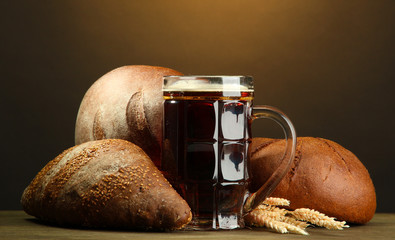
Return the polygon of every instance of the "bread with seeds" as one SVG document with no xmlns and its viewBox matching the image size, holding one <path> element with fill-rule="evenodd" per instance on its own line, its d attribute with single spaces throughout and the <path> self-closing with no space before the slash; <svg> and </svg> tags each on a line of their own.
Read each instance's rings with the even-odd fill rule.
<svg viewBox="0 0 395 240">
<path fill-rule="evenodd" d="M 298 208 L 308 208 L 317 210 L 329 216 L 352 223 L 364 224 L 371 220 L 374 215 L 376 208 L 376 197 L 374 185 L 366 168 L 354 154 L 340 145 L 334 142 L 323 138 L 303 137 L 298 137 L 295 157 L 289 172 L 270 196 L 286 198 L 291 202 L 290 208 L 294 210 Z M 267 179 L 277 166 L 284 151 L 285 141 L 277 139 L 258 138 L 254 138 L 249 148 L 251 172 L 251 191 L 255 192 Z"/>
<path fill-rule="evenodd" d="M 191 211 L 187 204 L 172 187 L 141 148 L 125 140 L 113 139 L 107 139 L 88 142 L 69 148 L 47 164 L 37 175 L 23 193 L 21 201 L 24 210 L 29 214 L 45 221 L 61 225 L 72 226 L 102 228 L 117 228 L 134 229 L 169 230 L 181 228 L 191 220 Z"/>
</svg>

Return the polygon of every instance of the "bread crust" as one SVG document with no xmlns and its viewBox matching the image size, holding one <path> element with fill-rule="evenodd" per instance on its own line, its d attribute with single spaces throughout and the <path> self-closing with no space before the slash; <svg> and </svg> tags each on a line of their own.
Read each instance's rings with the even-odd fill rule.
<svg viewBox="0 0 395 240">
<path fill-rule="evenodd" d="M 162 138 L 162 125 L 163 113 L 162 104 L 163 100 L 162 87 L 163 76 L 170 75 L 183 75 L 179 72 L 168 68 L 142 65 L 132 65 L 121 67 L 108 72 L 95 82 L 87 91 L 81 103 L 76 121 L 75 136 L 75 143 L 80 144 L 88 141 L 113 138 L 127 140 L 141 147 L 151 158 L 155 162 L 157 166 L 160 164 L 160 149 Z"/>
<path fill-rule="evenodd" d="M 303 137 L 299 137 L 297 140 L 296 154 L 290 171 L 280 183 L 271 196 L 276 197 L 282 197 L 291 200 L 291 209 L 302 208 L 308 208 L 317 210 L 328 215 L 351 223 L 364 224 L 371 220 L 376 210 L 376 197 L 374 185 L 367 170 L 357 157 L 351 152 L 335 142 L 323 138 Z M 252 176 L 251 191 L 256 191 L 267 179 L 279 163 L 280 158 L 284 152 L 285 141 L 276 139 L 254 138 L 250 148 L 250 160 Z"/>
<path fill-rule="evenodd" d="M 23 193 L 21 201 L 24 210 L 29 214 L 46 221 L 61 225 L 100 228 L 113 228 L 167 230 L 177 229 L 181 228 L 191 220 L 191 211 L 187 204 L 172 187 L 141 148 L 125 140 L 113 139 L 108 139 L 89 142 L 70 148 L 48 163 L 37 175 Z"/>
</svg>

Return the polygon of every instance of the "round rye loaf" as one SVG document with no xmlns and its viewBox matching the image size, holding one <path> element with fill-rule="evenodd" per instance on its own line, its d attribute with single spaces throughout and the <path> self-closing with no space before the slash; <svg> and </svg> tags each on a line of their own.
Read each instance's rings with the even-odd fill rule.
<svg viewBox="0 0 395 240">
<path fill-rule="evenodd" d="M 188 205 L 171 186 L 141 148 L 125 140 L 109 139 L 86 142 L 68 149 L 51 161 L 40 171 L 23 193 L 21 201 L 23 208 L 27 213 L 45 221 L 61 225 L 70 226 L 100 228 L 117 228 L 151 230 L 169 230 L 181 228 L 191 220 L 192 215 Z"/>
<path fill-rule="evenodd" d="M 163 100 L 162 87 L 163 76 L 170 75 L 183 75 L 179 72 L 168 68 L 140 65 L 125 66 L 112 70 L 97 80 L 87 91 L 80 105 L 76 121 L 75 134 L 75 143 L 80 144 L 88 141 L 104 139 L 122 139 L 130 141 L 139 146 L 148 154 L 154 163 L 158 165 L 160 161 L 160 149 L 162 138 L 162 114 L 163 116 L 162 104 Z"/>
<path fill-rule="evenodd" d="M 280 183 L 271 196 L 285 198 L 291 201 L 290 209 L 303 208 L 308 208 L 317 210 L 329 216 L 352 223 L 363 224 L 371 220 L 376 210 L 376 196 L 374 186 L 367 170 L 364 166 L 354 154 L 340 145 L 332 141 L 320 138 L 306 137 L 298 137 L 297 141 L 296 154 L 290 171 Z M 284 151 L 285 141 L 276 139 L 254 138 L 250 147 L 251 169 L 252 178 L 251 191 L 256 191 L 267 179 L 277 166 Z"/>
</svg>

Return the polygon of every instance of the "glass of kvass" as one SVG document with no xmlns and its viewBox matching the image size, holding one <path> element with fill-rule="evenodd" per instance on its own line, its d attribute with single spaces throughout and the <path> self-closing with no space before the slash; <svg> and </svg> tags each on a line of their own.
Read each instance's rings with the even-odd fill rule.
<svg viewBox="0 0 395 240">
<path fill-rule="evenodd" d="M 191 208 L 193 216 L 192 220 L 186 229 L 203 230 L 244 228 L 243 215 L 255 208 L 272 192 L 288 171 L 295 154 L 296 138 L 295 130 L 289 118 L 279 110 L 270 106 L 253 106 L 254 92 L 253 78 L 249 76 L 165 76 L 163 80 L 164 115 L 163 122 L 163 134 L 161 170 L 173 186 L 187 202 Z M 280 124 L 287 140 L 282 161 L 265 184 L 255 193 L 249 193 L 248 188 L 250 182 L 248 156 L 248 148 L 251 142 L 251 123 L 258 118 L 269 118 Z"/>
</svg>

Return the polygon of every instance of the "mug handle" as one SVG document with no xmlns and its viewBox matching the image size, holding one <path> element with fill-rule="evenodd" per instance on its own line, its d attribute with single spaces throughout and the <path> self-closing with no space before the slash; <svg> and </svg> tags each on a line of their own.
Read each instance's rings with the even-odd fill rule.
<svg viewBox="0 0 395 240">
<path fill-rule="evenodd" d="M 283 129 L 286 141 L 285 151 L 280 164 L 276 170 L 265 183 L 261 186 L 259 190 L 249 196 L 245 202 L 243 212 L 246 213 L 254 209 L 264 201 L 275 189 L 280 182 L 288 172 L 295 155 L 296 143 L 296 132 L 292 123 L 288 117 L 282 112 L 280 110 L 270 106 L 263 105 L 261 106 L 253 106 L 250 111 L 249 118 L 250 122 L 261 118 L 265 118 L 273 120 L 279 124 Z"/>
</svg>

